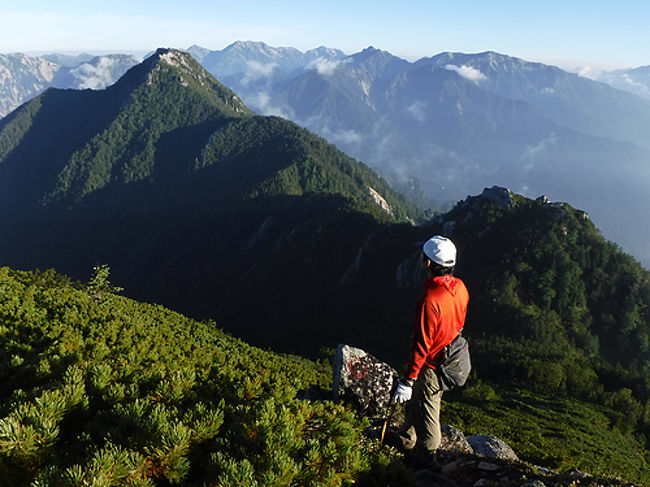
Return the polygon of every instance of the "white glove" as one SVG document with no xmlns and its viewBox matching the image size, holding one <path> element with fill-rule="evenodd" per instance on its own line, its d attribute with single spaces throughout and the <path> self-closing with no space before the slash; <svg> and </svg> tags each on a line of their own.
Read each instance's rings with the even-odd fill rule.
<svg viewBox="0 0 650 487">
<path fill-rule="evenodd" d="M 395 392 L 392 398 L 392 402 L 401 404 L 410 400 L 412 395 L 412 386 L 401 380 L 400 380 L 397 387 Z"/>
</svg>

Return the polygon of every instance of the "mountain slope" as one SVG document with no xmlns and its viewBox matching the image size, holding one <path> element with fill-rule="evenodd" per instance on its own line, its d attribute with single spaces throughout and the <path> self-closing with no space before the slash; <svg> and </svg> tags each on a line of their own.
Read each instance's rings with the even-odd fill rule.
<svg viewBox="0 0 650 487">
<path fill-rule="evenodd" d="M 211 78 L 192 58 L 173 51 L 160 51 L 143 63 L 129 71 L 117 84 L 102 92 L 72 92 L 52 89 L 40 97 L 31 101 L 0 122 L 0 136 L 6 149 L 0 156 L 0 183 L 5 204 L 27 207 L 59 201 L 78 201 L 90 192 L 100 189 L 112 182 L 128 183 L 141 180 L 151 175 L 155 157 L 156 146 L 161 136 L 188 126 L 205 126 L 203 138 L 227 119 L 249 112 L 234 94 Z M 77 110 L 63 118 L 61 110 Z M 53 128 L 59 132 L 53 137 L 49 131 Z M 56 122 L 61 118 L 67 121 L 63 125 Z"/>
<path fill-rule="evenodd" d="M 19 53 L 15 54 L 0 54 L 0 117 L 5 116 L 25 101 L 37 95 L 49 86 L 57 71 L 62 68 L 57 64 L 42 58 L 31 57 Z"/>
<path fill-rule="evenodd" d="M 432 65 L 460 71 L 471 72 L 481 87 L 502 96 L 525 101 L 541 114 L 559 125 L 577 130 L 585 134 L 634 143 L 646 149 L 650 149 L 647 133 L 650 129 L 650 103 L 630 94 L 555 67 L 534 63 L 492 52 L 477 54 L 445 53 L 418 61 L 416 65 Z"/>
<path fill-rule="evenodd" d="M 343 276 L 356 251 L 354 246 L 366 238 L 365 230 L 391 222 L 412 222 L 422 214 L 390 189 L 386 182 L 318 137 L 286 120 L 253 116 L 231 91 L 219 84 L 188 55 L 175 51 L 161 51 L 130 71 L 116 84 L 103 92 L 50 90 L 0 122 L 0 139 L 8 149 L 0 158 L 0 182 L 3 207 L 2 220 L 12 237 L 0 242 L 0 253 L 5 263 L 28 268 L 53 266 L 79 278 L 96 262 L 110 262 L 116 276 L 132 295 L 169 305 L 197 316 L 236 317 L 232 325 L 240 328 L 239 336 L 254 336 L 257 326 L 251 316 L 264 315 L 268 326 L 260 340 L 269 335 L 292 336 L 296 343 L 314 332 L 308 328 L 295 333 L 284 312 L 272 313 L 278 306 L 285 307 L 289 297 L 304 295 L 293 307 L 295 312 L 314 313 L 313 303 L 317 296 L 333 300 L 338 290 L 331 284 Z M 235 309 L 240 301 L 229 299 L 232 293 L 250 292 L 257 286 L 266 297 L 245 315 Z M 336 232 L 339 227 L 347 230 L 328 241 L 319 238 L 321 232 Z M 319 280 L 317 275 L 323 264 L 336 271 Z M 66 123 L 57 123 L 56 115 L 66 111 Z M 265 271 L 255 280 L 245 273 L 257 273 L 257 267 Z M 327 261 L 339 249 L 342 253 L 336 262 Z M 274 274 L 292 277 L 274 283 Z"/>
</svg>

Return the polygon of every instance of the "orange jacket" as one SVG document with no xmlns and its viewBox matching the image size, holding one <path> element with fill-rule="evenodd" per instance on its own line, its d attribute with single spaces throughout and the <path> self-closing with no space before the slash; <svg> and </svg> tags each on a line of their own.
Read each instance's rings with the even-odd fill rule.
<svg viewBox="0 0 650 487">
<path fill-rule="evenodd" d="M 416 379 L 423 365 L 435 369 L 440 362 L 438 354 L 443 348 L 454 340 L 464 326 L 469 298 L 469 293 L 463 281 L 450 275 L 432 277 L 424 283 L 425 291 L 418 301 L 418 307 L 414 322 L 412 350 L 405 376 L 410 379 Z"/>
</svg>

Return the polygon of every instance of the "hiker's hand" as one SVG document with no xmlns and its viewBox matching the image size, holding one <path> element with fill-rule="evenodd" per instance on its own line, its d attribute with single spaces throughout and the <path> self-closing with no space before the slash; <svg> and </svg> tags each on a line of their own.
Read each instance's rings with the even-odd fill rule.
<svg viewBox="0 0 650 487">
<path fill-rule="evenodd" d="M 405 381 L 400 380 L 397 387 L 395 392 L 392 398 L 392 402 L 401 404 L 410 400 L 412 395 L 412 386 Z"/>
</svg>

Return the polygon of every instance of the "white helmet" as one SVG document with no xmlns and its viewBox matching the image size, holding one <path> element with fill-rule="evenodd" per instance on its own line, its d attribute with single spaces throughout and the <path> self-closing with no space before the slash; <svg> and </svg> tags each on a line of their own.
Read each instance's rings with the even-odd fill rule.
<svg viewBox="0 0 650 487">
<path fill-rule="evenodd" d="M 425 242 L 422 247 L 423 253 L 432 261 L 444 267 L 453 267 L 456 263 L 457 250 L 453 242 L 449 239 L 443 236 L 435 235 Z"/>
</svg>

